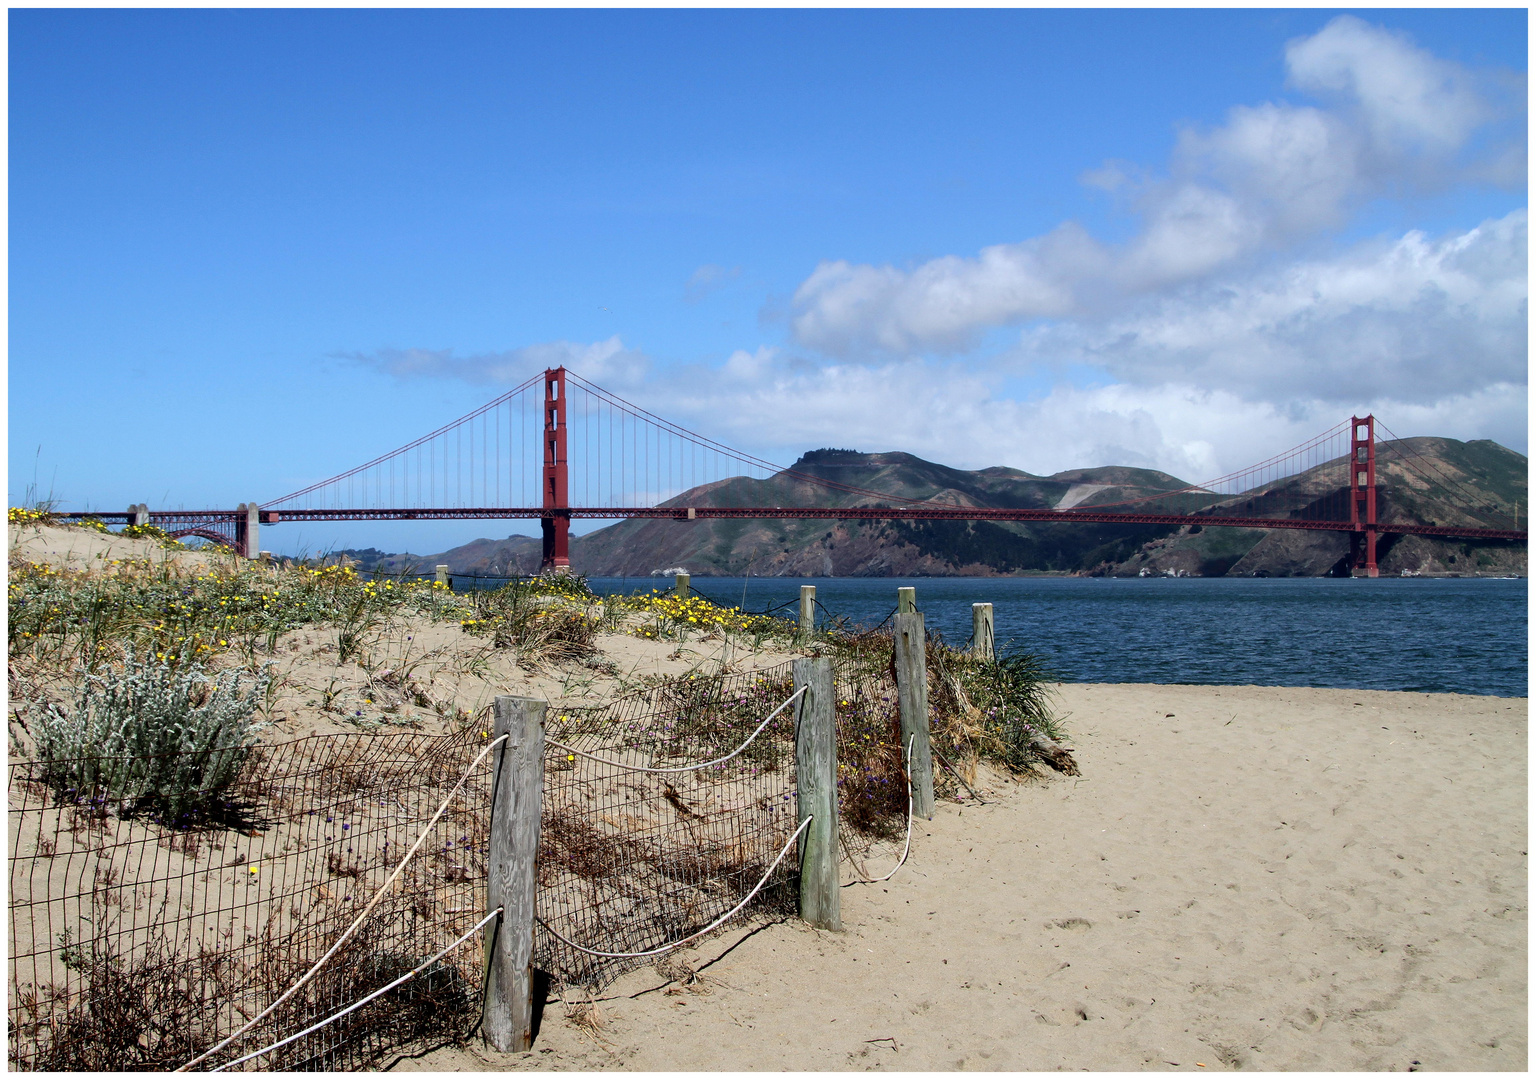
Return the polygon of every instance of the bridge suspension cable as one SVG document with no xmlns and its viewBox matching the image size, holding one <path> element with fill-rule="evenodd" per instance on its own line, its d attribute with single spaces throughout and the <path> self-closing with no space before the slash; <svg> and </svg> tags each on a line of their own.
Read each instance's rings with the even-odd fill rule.
<svg viewBox="0 0 1536 1080">
<path fill-rule="evenodd" d="M 1211 480 L 1128 499 L 1095 501 L 1091 505 L 1094 512 L 1133 507 L 1145 511 L 1155 506 L 1164 512 L 1191 514 L 1242 509 L 1245 516 L 1278 516 L 1305 503 L 1324 520 L 1348 520 L 1347 496 L 1341 492 L 1348 472 L 1343 460 L 1348 456 L 1351 421 L 1345 420 L 1322 433 L 1270 458 Z M 1327 497 L 1302 501 L 1297 490 L 1275 489 L 1277 485 L 1336 464 L 1329 473 L 1312 478 L 1319 489 L 1334 484 L 1340 489 L 1336 497 Z"/>
<path fill-rule="evenodd" d="M 403 446 L 330 478 L 261 504 L 263 509 L 294 507 L 400 507 L 459 506 L 472 504 L 478 479 L 481 505 L 490 499 L 490 506 L 509 498 L 514 475 L 501 469 L 505 457 L 530 455 L 503 454 L 503 447 L 521 449 L 529 443 L 530 391 L 543 380 L 538 374 L 475 410 Z M 466 433 L 469 439 L 470 456 L 467 463 L 463 454 Z M 527 477 L 520 475 L 524 498 L 526 504 Z M 476 456 L 474 443 L 478 434 L 481 452 Z M 470 500 L 465 500 L 466 480 Z"/>
<path fill-rule="evenodd" d="M 261 504 L 263 510 L 535 509 L 545 506 L 542 488 L 535 479 L 544 460 L 548 402 L 539 397 L 546 374 L 540 373 L 484 405 L 400 447 L 336 475 Z M 570 372 L 560 370 L 564 406 L 559 417 L 569 506 L 623 508 L 662 506 L 687 491 L 741 477 L 764 480 L 775 477 L 886 504 L 916 501 L 788 468 L 688 430 Z"/>
<path fill-rule="evenodd" d="M 1398 437 L 1378 419 L 1375 424 L 1389 437 L 1378 445 L 1378 470 L 1386 463 L 1397 464 L 1410 471 L 1432 488 L 1438 488 L 1448 496 L 1447 501 L 1481 524 L 1503 529 L 1519 529 L 1519 505 L 1515 504 L 1513 517 L 1501 510 L 1497 504 L 1488 506 L 1486 494 L 1480 494 L 1448 474 L 1430 459 L 1416 452 L 1410 440 Z"/>
<path fill-rule="evenodd" d="M 814 459 L 790 469 L 685 428 L 561 367 L 531 377 L 484 405 L 394 450 L 262 505 L 243 526 L 245 507 L 175 520 L 182 532 L 234 529 L 234 546 L 248 549 L 255 525 L 290 520 L 403 520 L 417 518 L 538 518 L 543 526 L 546 567 L 567 565 L 570 521 L 574 518 L 668 517 L 977 520 L 1144 525 L 1210 524 L 1259 528 L 1333 529 L 1359 534 L 1367 565 L 1380 528 L 1431 535 L 1523 540 L 1526 534 L 1495 505 L 1396 437 L 1377 443 L 1374 417 L 1354 418 L 1256 464 L 1195 485 L 1140 469 L 1097 470 L 1079 482 L 1062 481 L 1053 505 L 1013 506 L 935 499 L 936 491 L 903 496 L 829 478 Z M 1444 492 L 1470 524 L 1399 521 L 1401 507 L 1385 506 L 1392 522 L 1377 521 L 1377 467 L 1394 467 Z"/>
</svg>

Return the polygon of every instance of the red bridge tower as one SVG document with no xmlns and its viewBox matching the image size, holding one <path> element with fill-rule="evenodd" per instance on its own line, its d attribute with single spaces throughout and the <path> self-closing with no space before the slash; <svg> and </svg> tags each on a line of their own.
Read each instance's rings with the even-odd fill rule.
<svg viewBox="0 0 1536 1080">
<path fill-rule="evenodd" d="M 566 406 L 566 369 L 560 367 L 545 371 L 545 385 L 542 488 L 542 508 L 545 512 L 541 517 L 543 546 L 541 572 L 570 573 L 569 544 L 570 509 L 569 505 Z"/>
<path fill-rule="evenodd" d="M 1350 460 L 1351 553 L 1350 564 L 1353 576 L 1378 577 L 1376 548 L 1378 524 L 1374 442 L 1374 415 L 1363 418 L 1352 417 L 1352 438 Z"/>
</svg>

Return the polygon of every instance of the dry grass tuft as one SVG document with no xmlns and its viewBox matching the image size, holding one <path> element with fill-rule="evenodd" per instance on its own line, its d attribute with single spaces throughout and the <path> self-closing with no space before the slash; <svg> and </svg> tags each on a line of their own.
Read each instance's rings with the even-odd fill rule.
<svg viewBox="0 0 1536 1080">
<path fill-rule="evenodd" d="M 560 998 L 563 1008 L 565 1021 L 583 1034 L 600 1044 L 607 1043 L 602 1034 L 607 1027 L 608 1020 L 589 988 L 580 988 L 584 996 L 581 1000 L 573 1001 L 568 1000 L 563 990 Z"/>
<path fill-rule="evenodd" d="M 679 996 L 683 994 L 707 995 L 713 992 L 713 980 L 701 974 L 696 963 L 680 957 L 664 957 L 653 965 L 656 972 L 671 984 L 663 991 L 666 996 Z"/>
</svg>

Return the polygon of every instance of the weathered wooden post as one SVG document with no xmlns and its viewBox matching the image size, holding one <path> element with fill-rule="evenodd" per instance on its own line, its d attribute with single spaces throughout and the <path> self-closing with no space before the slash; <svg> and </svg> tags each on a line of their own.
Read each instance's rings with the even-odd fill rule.
<svg viewBox="0 0 1536 1080">
<path fill-rule="evenodd" d="M 932 819 L 934 802 L 932 765 L 929 737 L 928 689 L 926 666 L 926 641 L 923 613 L 914 611 L 896 613 L 894 617 L 895 663 L 903 752 L 910 745 L 909 773 L 912 785 L 913 814 Z"/>
<path fill-rule="evenodd" d="M 435 567 L 435 583 L 447 587 L 451 587 L 449 575 L 449 566 L 446 564 L 437 564 Z"/>
<path fill-rule="evenodd" d="M 536 882 L 535 861 L 539 842 L 543 795 L 546 702 L 504 695 L 495 697 L 493 737 L 510 736 L 493 754 L 494 770 L 488 862 L 487 911 L 503 908 L 500 920 L 488 924 L 485 931 L 487 973 L 482 1028 L 486 1040 L 500 1052 L 527 1051 L 532 1044 L 533 1000 L 532 956 Z"/>
<path fill-rule="evenodd" d="M 150 524 L 150 518 L 147 503 L 133 504 L 128 509 L 128 526 L 144 526 Z"/>
<path fill-rule="evenodd" d="M 838 845 L 837 776 L 834 685 L 830 658 L 795 659 L 792 670 L 796 689 L 808 688 L 797 702 L 797 732 L 796 747 L 797 827 L 809 816 L 812 820 L 799 840 L 800 896 L 800 917 L 814 926 L 835 931 L 841 931 Z"/>
<path fill-rule="evenodd" d="M 993 608 L 992 603 L 973 603 L 973 653 L 983 659 L 990 661 L 995 658 Z"/>
<path fill-rule="evenodd" d="M 691 578 L 689 574 L 683 573 L 675 574 L 675 596 L 679 599 L 687 599 L 690 594 L 690 584 Z"/>
<path fill-rule="evenodd" d="M 899 587 L 897 614 L 916 612 L 915 587 Z"/>
<path fill-rule="evenodd" d="M 802 641 L 810 639 L 814 633 L 815 617 L 815 605 L 816 587 L 812 585 L 802 585 L 800 589 L 799 610 L 799 635 Z"/>
</svg>

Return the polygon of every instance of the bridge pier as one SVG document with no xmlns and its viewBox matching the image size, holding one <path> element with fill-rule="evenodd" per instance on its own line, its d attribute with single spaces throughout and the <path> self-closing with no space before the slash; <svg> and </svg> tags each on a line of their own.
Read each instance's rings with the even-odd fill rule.
<svg viewBox="0 0 1536 1080">
<path fill-rule="evenodd" d="M 1379 576 L 1377 561 L 1377 543 L 1378 533 L 1373 526 L 1361 532 L 1350 533 L 1351 545 L 1350 560 L 1351 576 L 1374 578 Z"/>
<path fill-rule="evenodd" d="M 236 508 L 235 533 L 235 549 L 242 557 L 253 558 L 259 549 L 260 508 L 256 502 L 240 503 Z"/>
<path fill-rule="evenodd" d="M 567 574 L 571 573 L 569 553 L 569 516 L 562 516 L 541 518 L 543 541 L 541 572 L 546 573 Z"/>
</svg>

